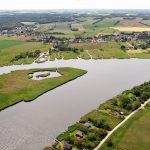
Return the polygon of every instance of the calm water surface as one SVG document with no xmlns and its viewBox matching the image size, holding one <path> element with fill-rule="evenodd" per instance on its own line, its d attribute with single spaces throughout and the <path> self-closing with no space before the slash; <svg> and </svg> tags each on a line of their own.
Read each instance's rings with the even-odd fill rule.
<svg viewBox="0 0 150 150">
<path fill-rule="evenodd" d="M 88 71 L 87 74 L 75 80 L 57 88 L 41 96 L 35 100 L 31 102 L 26 103 L 22 102 L 1 112 L 0 113 L 0 150 L 42 150 L 45 146 L 53 143 L 56 136 L 67 128 L 67 126 L 79 120 L 81 116 L 94 108 L 96 108 L 99 104 L 112 97 L 124 90 L 132 87 L 132 86 L 140 84 L 146 81 L 150 80 L 150 60 L 134 59 L 122 60 L 118 60 L 115 59 L 111 60 L 59 60 L 52 62 L 48 62 L 41 64 L 35 64 L 14 66 L 0 67 L 0 74 L 7 73 L 14 70 L 25 69 L 37 68 L 60 67 L 74 67 L 84 69 Z"/>
</svg>

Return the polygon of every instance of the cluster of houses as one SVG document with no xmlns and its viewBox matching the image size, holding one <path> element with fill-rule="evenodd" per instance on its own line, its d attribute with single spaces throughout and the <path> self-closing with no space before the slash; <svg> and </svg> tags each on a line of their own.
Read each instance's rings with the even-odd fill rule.
<svg viewBox="0 0 150 150">
<path fill-rule="evenodd" d="M 48 34 L 44 33 L 37 32 L 36 30 L 39 26 L 39 24 L 36 24 L 30 25 L 21 24 L 11 29 L 1 30 L 0 31 L 0 35 L 19 35 L 30 36 L 35 41 L 42 41 L 47 43 L 51 43 L 54 45 L 57 43 L 61 42 L 80 43 L 84 43 L 88 42 L 95 43 L 99 43 L 113 41 L 124 42 L 128 42 L 132 43 L 137 42 L 149 41 L 150 37 L 150 32 L 123 32 L 119 34 L 104 35 L 100 35 L 92 37 L 82 38 L 83 37 L 68 38 L 70 39 L 62 38 L 57 38 L 54 36 L 49 36 Z M 130 47 L 129 49 L 137 49 L 142 47 L 144 45 L 138 44 L 135 45 Z M 150 48 L 150 45 L 148 45 L 147 48 Z"/>
<path fill-rule="evenodd" d="M 66 142 L 64 142 L 63 147 L 64 150 L 72 150 L 73 149 L 73 145 Z M 75 135 L 77 139 L 82 139 L 84 135 L 85 134 L 81 131 L 78 131 Z M 87 128 L 90 128 L 91 126 L 92 125 L 88 122 L 87 122 L 83 125 Z M 84 149 L 87 150 L 89 149 Z"/>
<path fill-rule="evenodd" d="M 144 41 L 146 41 L 150 39 L 150 32 L 131 32 L 133 33 L 123 32 L 125 33 L 118 34 L 104 35 L 100 35 L 92 37 L 86 38 L 82 39 L 84 38 L 78 38 L 74 40 L 78 42 L 80 43 L 83 42 L 87 42 L 98 43 L 111 41 L 115 40 L 113 41 L 128 42 Z"/>
<path fill-rule="evenodd" d="M 0 30 L 0 35 L 18 35 L 31 36 L 32 34 L 32 32 L 33 34 L 36 28 L 36 25 L 29 25 L 19 24 L 19 25 L 11 29 L 8 29 Z"/>
</svg>

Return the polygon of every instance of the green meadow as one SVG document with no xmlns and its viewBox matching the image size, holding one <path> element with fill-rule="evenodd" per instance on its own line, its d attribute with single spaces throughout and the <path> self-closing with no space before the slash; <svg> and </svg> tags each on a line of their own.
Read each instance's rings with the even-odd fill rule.
<svg viewBox="0 0 150 150">
<path fill-rule="evenodd" d="M 30 42 L 21 40 L 1 39 L 0 40 L 0 66 L 8 65 L 12 64 L 11 61 L 15 56 L 20 54 L 23 53 L 28 52 L 32 52 L 36 50 L 45 51 L 47 51 L 49 49 L 50 45 L 48 44 L 44 44 L 41 42 Z M 24 58 L 26 59 L 22 59 L 16 62 L 14 62 L 14 64 L 31 63 L 33 62 L 34 58 Z"/>
</svg>

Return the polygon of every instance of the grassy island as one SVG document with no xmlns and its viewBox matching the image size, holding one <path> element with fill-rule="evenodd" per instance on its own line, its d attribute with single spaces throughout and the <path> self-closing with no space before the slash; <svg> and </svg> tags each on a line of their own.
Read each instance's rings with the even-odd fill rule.
<svg viewBox="0 0 150 150">
<path fill-rule="evenodd" d="M 139 108 L 141 108 L 141 105 L 145 103 L 150 97 L 150 82 L 146 82 L 143 84 L 135 87 L 130 90 L 127 90 L 123 92 L 115 97 L 107 101 L 100 105 L 97 109 L 93 110 L 82 117 L 80 119 L 78 122 L 68 127 L 67 131 L 64 132 L 57 136 L 55 144 L 51 147 L 62 150 L 63 149 L 71 149 L 75 150 L 80 149 L 93 149 L 105 138 L 107 134 L 111 131 L 125 119 L 130 114 Z M 129 122 L 129 124 L 127 120 L 127 126 L 122 129 L 119 129 L 123 132 L 117 132 L 117 139 L 114 135 L 114 143 L 117 143 L 117 141 L 121 141 L 124 145 L 127 144 L 127 140 L 131 145 L 130 138 L 132 141 L 133 137 L 134 136 L 131 136 L 132 131 L 135 138 L 139 136 L 140 139 L 140 133 L 139 135 L 137 134 L 141 131 L 136 132 L 136 130 L 141 129 L 141 124 L 144 120 L 146 129 L 144 128 L 142 129 L 143 133 L 141 136 L 142 137 L 144 133 L 148 132 L 149 128 L 148 123 L 149 123 L 148 116 L 149 115 L 147 112 L 147 119 L 143 117 L 139 123 L 135 124 L 134 123 L 138 117 L 138 114 L 132 119 Z M 108 140 L 107 146 L 108 144 L 108 147 L 101 150 L 112 150 L 113 143 L 109 141 Z M 141 117 L 146 111 L 142 110 L 141 112 L 137 112 Z M 142 144 L 146 145 L 148 145 L 150 141 L 148 142 L 146 141 Z M 149 139 L 149 134 L 147 134 L 146 139 Z M 116 146 L 113 150 L 117 150 Z M 123 136 L 123 135 L 125 135 L 125 140 Z M 135 140 L 134 140 L 134 142 L 139 142 Z M 127 133 L 124 132 L 127 131 Z M 147 150 L 146 147 L 145 150 Z M 149 107 L 148 108 L 150 111 Z"/>
<path fill-rule="evenodd" d="M 45 79 L 41 80 L 31 80 L 29 74 L 30 74 L 37 71 L 55 71 L 56 69 L 57 68 L 47 69 L 36 69 L 24 70 L 14 71 L 10 73 L 6 74 L 0 75 L 0 110 L 2 110 L 21 101 L 25 101 L 28 102 L 33 100 L 44 93 L 57 87 L 68 82 L 77 78 L 85 74 L 86 72 L 87 71 L 73 68 L 69 68 L 65 67 L 67 68 L 58 68 L 57 70 L 61 75 L 60 77 L 50 78 Z"/>
</svg>

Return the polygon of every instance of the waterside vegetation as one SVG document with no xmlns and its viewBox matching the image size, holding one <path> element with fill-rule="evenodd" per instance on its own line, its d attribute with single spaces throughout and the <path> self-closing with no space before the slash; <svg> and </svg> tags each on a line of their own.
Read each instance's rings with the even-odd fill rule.
<svg viewBox="0 0 150 150">
<path fill-rule="evenodd" d="M 98 108 L 88 113 L 82 117 L 81 117 L 79 121 L 73 125 L 69 126 L 67 130 L 59 135 L 56 139 L 56 143 L 53 146 L 53 148 L 60 149 L 58 150 L 67 149 L 94 149 L 99 143 L 108 133 L 110 131 L 125 119 L 125 117 L 132 113 L 134 111 L 138 109 L 141 105 L 142 104 L 150 98 L 150 92 L 149 94 L 150 86 L 150 82 L 146 82 L 143 84 L 135 87 L 130 90 L 125 91 L 113 98 L 100 105 Z M 112 145 L 111 143 L 107 144 L 111 147 Z"/>
</svg>

